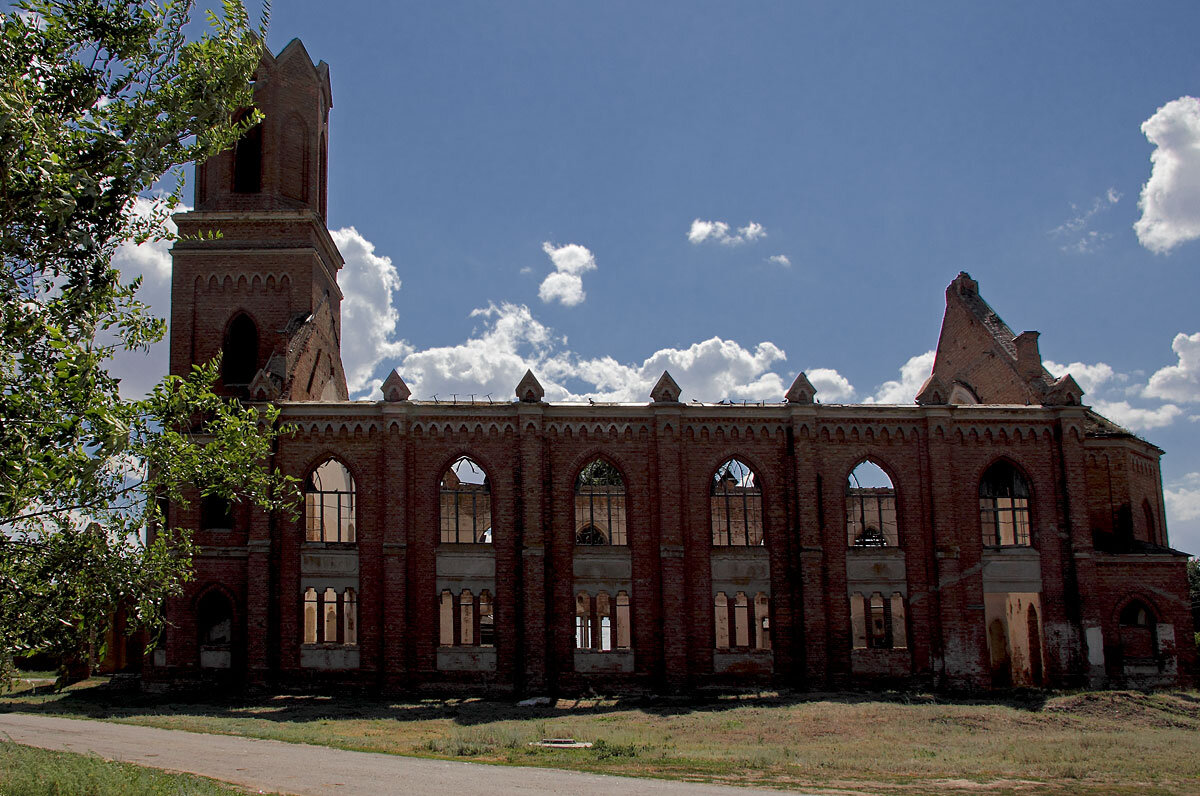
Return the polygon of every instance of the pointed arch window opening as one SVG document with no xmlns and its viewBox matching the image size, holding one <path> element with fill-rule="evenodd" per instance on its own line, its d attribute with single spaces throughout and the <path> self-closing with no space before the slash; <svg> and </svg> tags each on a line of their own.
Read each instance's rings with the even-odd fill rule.
<svg viewBox="0 0 1200 796">
<path fill-rule="evenodd" d="M 263 138 L 262 122 L 247 130 L 234 146 L 234 159 L 233 192 L 243 194 L 256 194 L 261 192 L 262 184 Z"/>
<path fill-rule="evenodd" d="M 981 480 L 979 490 L 980 513 L 983 545 L 988 546 L 1030 546 L 1030 494 L 1027 482 L 1020 472 L 1010 463 L 1002 461 L 991 466 Z"/>
<path fill-rule="evenodd" d="M 616 467 L 602 459 L 596 459 L 582 469 L 575 483 L 575 521 L 577 546 L 592 546 L 605 545 L 624 546 L 628 545 L 626 494 L 624 481 Z"/>
<path fill-rule="evenodd" d="M 886 473 L 869 459 L 858 465 L 850 474 L 847 481 L 846 496 L 848 545 L 852 547 L 897 547 L 899 543 L 895 488 Z M 865 487 L 860 480 L 859 473 L 867 465 L 871 465 L 868 481 L 886 481 L 886 486 L 872 484 Z"/>
<path fill-rule="evenodd" d="M 440 494 L 440 542 L 445 543 L 466 543 L 491 544 L 493 538 L 491 508 L 490 480 L 482 467 L 470 457 L 460 456 L 442 475 Z"/>
<path fill-rule="evenodd" d="M 713 477 L 710 504 L 713 546 L 760 546 L 765 544 L 762 516 L 762 494 L 753 471 L 742 461 L 732 458 L 719 467 Z"/>
<path fill-rule="evenodd" d="M 248 315 L 243 312 L 237 314 L 230 323 L 223 342 L 221 368 L 223 384 L 228 387 L 246 387 L 253 381 L 258 370 L 258 359 L 259 337 L 256 324 Z"/>
<path fill-rule="evenodd" d="M 356 543 L 355 485 L 353 478 L 346 467 L 336 460 L 330 459 L 313 470 L 306 482 L 305 489 L 306 540 L 312 542 Z"/>
</svg>

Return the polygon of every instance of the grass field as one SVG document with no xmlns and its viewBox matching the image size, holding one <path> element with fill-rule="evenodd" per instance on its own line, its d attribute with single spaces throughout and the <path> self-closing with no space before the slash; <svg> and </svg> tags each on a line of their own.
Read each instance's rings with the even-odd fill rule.
<svg viewBox="0 0 1200 796">
<path fill-rule="evenodd" d="M 506 701 L 474 699 L 381 700 L 346 696 L 279 695 L 219 701 L 112 693 L 93 680 L 56 695 L 39 688 L 0 697 L 0 711 L 25 711 L 391 753 L 646 776 L 841 792 L 1127 794 L 1200 793 L 1200 693 L 1091 692 L 1059 695 L 1028 694 L 990 700 L 955 699 L 927 694 L 813 694 L 759 693 L 686 700 L 640 698 L 567 700 L 540 707 L 521 707 Z M 591 749 L 546 749 L 528 745 L 544 737 L 572 737 L 595 744 Z"/>
<path fill-rule="evenodd" d="M 225 796 L 246 792 L 202 777 L 164 772 L 128 764 L 105 761 L 96 757 L 31 748 L 0 740 L 0 796 L 131 796 Z"/>
</svg>

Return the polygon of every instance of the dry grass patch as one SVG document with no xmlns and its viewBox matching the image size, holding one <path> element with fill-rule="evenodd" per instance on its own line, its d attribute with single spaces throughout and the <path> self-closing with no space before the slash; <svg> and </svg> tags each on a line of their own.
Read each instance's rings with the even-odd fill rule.
<svg viewBox="0 0 1200 796">
<path fill-rule="evenodd" d="M 689 700 L 625 699 L 560 700 L 552 705 L 529 708 L 498 700 L 470 699 L 376 700 L 353 697 L 279 695 L 233 701 L 194 701 L 114 694 L 92 685 L 60 695 L 30 694 L 0 698 L 0 708 L 79 716 L 162 727 L 328 745 L 349 749 L 681 779 L 858 792 L 959 793 L 1179 793 L 1200 791 L 1200 696 L 1195 692 L 1091 692 L 1062 695 L 1031 694 L 986 701 L 909 694 L 745 694 Z M 548 749 L 529 745 L 545 737 L 570 737 L 594 743 L 591 749 Z"/>
</svg>

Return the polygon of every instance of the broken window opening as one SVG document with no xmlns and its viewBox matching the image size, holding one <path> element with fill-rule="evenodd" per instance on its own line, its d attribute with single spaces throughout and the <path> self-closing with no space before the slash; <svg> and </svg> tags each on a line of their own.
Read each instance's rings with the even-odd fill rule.
<svg viewBox="0 0 1200 796">
<path fill-rule="evenodd" d="M 232 643 L 232 608 L 229 601 L 221 592 L 214 590 L 204 595 L 199 604 L 197 611 L 198 626 L 200 633 L 200 644 L 206 647 L 227 646 Z"/>
<path fill-rule="evenodd" d="M 263 133 L 262 124 L 259 123 L 248 129 L 237 141 L 234 148 L 234 166 L 233 193 L 257 193 L 261 192 L 262 175 Z"/>
<path fill-rule="evenodd" d="M 478 637 L 480 646 L 495 646 L 495 635 L 494 612 L 490 592 L 482 589 L 479 599 L 479 630 Z"/>
<path fill-rule="evenodd" d="M 980 512 L 983 542 L 984 546 L 1030 546 L 1030 513 L 1028 484 L 1020 472 L 1008 461 L 998 461 L 988 469 L 981 480 L 979 490 Z"/>
<path fill-rule="evenodd" d="M 338 601 L 336 591 L 331 587 L 324 590 L 322 603 L 322 641 L 332 643 L 339 642 Z"/>
<path fill-rule="evenodd" d="M 306 480 L 305 493 L 306 538 L 309 542 L 329 542 L 352 543 L 356 542 L 355 523 L 355 482 L 347 468 L 336 460 L 330 459 L 315 469 Z"/>
<path fill-rule="evenodd" d="M 869 460 L 860 463 L 850 474 L 846 488 L 846 516 L 848 545 L 854 547 L 893 547 L 899 545 L 895 488 L 884 470 Z"/>
<path fill-rule="evenodd" d="M 612 464 L 597 458 L 582 469 L 575 482 L 575 511 L 576 545 L 627 545 L 626 520 L 626 499 L 625 486 L 619 471 Z"/>
<path fill-rule="evenodd" d="M 878 591 L 868 596 L 861 593 L 850 594 L 851 635 L 853 649 L 896 649 L 907 648 L 907 638 L 906 613 L 904 597 L 900 592 L 894 592 L 888 598 Z"/>
<path fill-rule="evenodd" d="M 753 471 L 742 461 L 734 458 L 727 461 L 719 467 L 713 477 L 710 503 L 713 546 L 757 546 L 765 543 L 762 519 L 762 494 Z"/>
<path fill-rule="evenodd" d="M 441 480 L 440 539 L 442 543 L 492 543 L 490 484 L 486 473 L 475 461 L 465 455 L 457 459 L 444 473 Z"/>
<path fill-rule="evenodd" d="M 354 589 L 346 588 L 343 597 L 343 643 L 347 645 L 357 645 L 357 601 Z"/>
<path fill-rule="evenodd" d="M 576 649 L 598 652 L 609 652 L 629 649 L 631 636 L 629 624 L 630 619 L 628 594 L 623 591 L 617 592 L 615 600 L 604 590 L 593 595 L 585 590 L 576 594 L 575 629 Z"/>
<path fill-rule="evenodd" d="M 722 591 L 714 594 L 714 647 L 719 650 L 749 650 L 754 649 L 771 650 L 770 625 L 770 599 L 766 592 L 759 592 L 752 598 L 740 590 L 731 597 Z"/>
<path fill-rule="evenodd" d="M 230 500 L 214 495 L 210 495 L 203 498 L 201 502 L 201 516 L 200 527 L 204 530 L 229 530 L 233 529 L 232 506 Z"/>
<path fill-rule="evenodd" d="M 303 642 L 306 644 L 313 644 L 317 643 L 317 629 L 318 599 L 316 590 L 311 587 L 305 590 L 304 597 L 304 631 Z"/>
<path fill-rule="evenodd" d="M 351 646 L 357 646 L 357 596 L 354 589 L 347 588 L 340 592 L 331 587 L 320 590 L 309 586 L 303 592 L 303 643 Z"/>
<path fill-rule="evenodd" d="M 1122 656 L 1125 662 L 1151 661 L 1155 658 L 1157 651 L 1157 620 L 1153 611 L 1144 602 L 1134 599 L 1121 610 L 1119 617 L 1119 628 Z"/>
<path fill-rule="evenodd" d="M 443 590 L 439 597 L 439 645 L 444 647 L 465 646 L 493 646 L 495 642 L 494 599 L 489 590 L 481 590 L 477 596 L 469 589 L 463 589 L 457 596 L 451 590 Z"/>
<path fill-rule="evenodd" d="M 258 369 L 258 357 L 259 337 L 255 323 L 245 312 L 237 314 L 230 322 L 223 341 L 221 367 L 223 384 L 227 387 L 236 387 L 249 386 L 254 379 Z"/>
</svg>

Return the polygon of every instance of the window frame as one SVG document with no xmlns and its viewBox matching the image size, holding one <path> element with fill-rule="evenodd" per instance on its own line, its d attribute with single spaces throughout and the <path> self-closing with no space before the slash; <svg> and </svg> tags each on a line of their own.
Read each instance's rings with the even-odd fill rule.
<svg viewBox="0 0 1200 796">
<path fill-rule="evenodd" d="M 846 518 L 847 547 L 857 549 L 901 548 L 899 500 L 894 478 L 887 468 L 871 457 L 866 457 L 854 465 L 847 476 L 844 493 Z M 887 477 L 890 487 L 873 487 L 851 486 L 859 483 L 855 474 L 862 465 L 868 463 L 875 466 Z M 875 503 L 874 517 L 870 518 L 876 522 L 873 526 L 866 521 L 867 503 Z M 885 516 L 885 503 L 887 499 L 891 501 L 891 514 L 890 531 Z M 861 531 L 856 535 L 853 530 L 856 508 Z M 866 532 L 873 527 L 877 532 L 877 537 L 867 537 Z"/>
<path fill-rule="evenodd" d="M 305 502 L 304 524 L 305 542 L 311 544 L 331 544 L 348 546 L 357 544 L 357 483 L 350 468 L 338 458 L 331 456 L 312 468 L 305 480 L 304 494 Z M 339 466 L 345 471 L 348 490 L 322 488 L 319 483 L 319 471 L 331 463 Z M 333 509 L 338 520 L 336 532 L 331 539 L 326 527 L 326 511 L 329 507 Z M 314 525 L 313 514 L 316 518 L 317 538 L 313 538 Z M 327 496 L 333 496 L 336 502 L 330 507 Z"/>
<path fill-rule="evenodd" d="M 981 541 L 986 548 L 1016 548 L 1033 546 L 1033 498 L 1028 479 L 1020 468 L 1006 459 L 1000 459 L 989 466 L 980 477 L 978 491 Z M 1006 529 L 1011 529 L 1012 541 L 1005 541 Z M 1009 520 L 1006 526 L 1005 517 Z"/>
<path fill-rule="evenodd" d="M 731 456 L 718 466 L 710 478 L 709 503 L 711 546 L 715 548 L 740 547 L 766 547 L 767 541 L 763 502 L 763 491 L 759 483 L 757 472 L 740 457 Z M 741 541 L 734 541 L 734 502 L 740 503 L 742 524 L 741 531 Z M 733 479 L 734 485 L 731 489 L 729 479 L 735 464 L 744 469 L 745 474 Z M 757 541 L 752 541 L 752 518 L 757 523 Z M 741 482 L 746 482 L 748 486 L 735 486 Z M 720 519 L 724 521 L 723 528 L 719 525 Z"/>
<path fill-rule="evenodd" d="M 574 544 L 578 547 L 628 547 L 628 492 L 625 476 L 618 467 L 606 458 L 598 456 L 592 459 L 579 470 L 574 481 L 573 492 L 573 504 L 575 535 Z M 605 469 L 604 477 L 614 479 L 617 483 L 606 483 L 593 479 L 589 471 L 593 469 Z M 592 532 L 590 538 L 586 535 L 588 531 Z M 604 541 L 595 541 L 598 537 Z"/>
<path fill-rule="evenodd" d="M 490 477 L 486 469 L 472 456 L 462 453 L 443 471 L 439 480 L 439 505 L 438 544 L 492 544 L 494 540 L 493 504 Z M 482 474 L 484 480 L 478 485 L 458 479 L 456 468 L 465 463 Z M 463 539 L 462 521 L 465 514 L 462 510 L 462 499 L 469 495 L 471 500 L 469 539 Z M 486 522 L 482 529 L 478 528 L 480 515 L 479 506 L 481 499 L 486 505 Z M 454 474 L 457 485 L 447 486 L 447 474 Z M 450 505 L 447 501 L 447 497 L 453 497 Z M 482 488 L 469 488 L 478 486 Z"/>
</svg>

